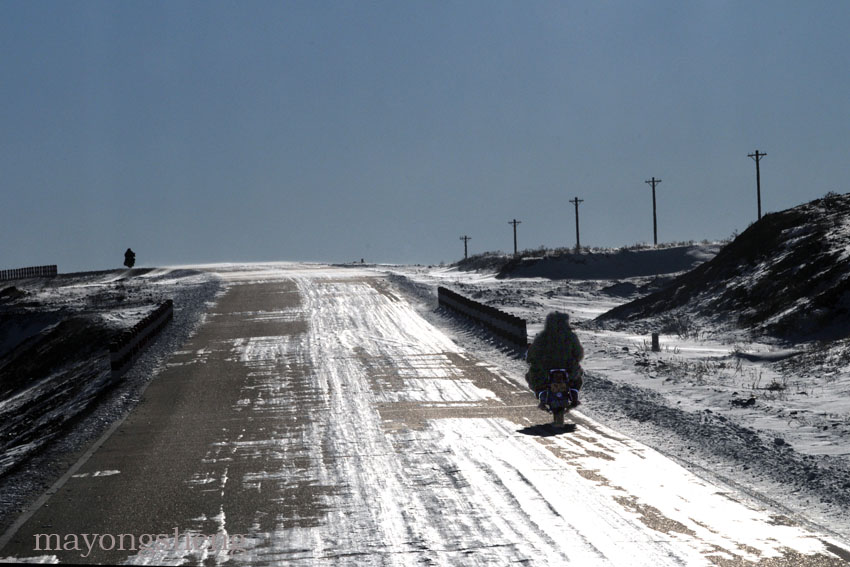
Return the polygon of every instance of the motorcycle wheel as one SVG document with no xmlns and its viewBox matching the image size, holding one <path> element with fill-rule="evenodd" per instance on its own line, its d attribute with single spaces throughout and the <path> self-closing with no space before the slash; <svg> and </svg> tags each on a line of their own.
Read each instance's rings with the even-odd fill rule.
<svg viewBox="0 0 850 567">
<path fill-rule="evenodd" d="M 553 411 L 553 424 L 559 426 L 563 426 L 564 424 L 565 409 L 561 408 Z"/>
</svg>

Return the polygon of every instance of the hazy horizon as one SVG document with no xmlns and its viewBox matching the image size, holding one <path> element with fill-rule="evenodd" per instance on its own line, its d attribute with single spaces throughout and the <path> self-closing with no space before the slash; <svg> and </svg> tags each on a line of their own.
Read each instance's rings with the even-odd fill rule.
<svg viewBox="0 0 850 567">
<path fill-rule="evenodd" d="M 469 252 L 513 251 L 512 219 L 518 219 L 518 249 L 571 247 L 575 244 L 574 196 L 583 200 L 579 210 L 583 246 L 618 247 L 653 240 L 650 177 L 658 177 L 658 242 L 723 240 L 756 220 L 755 150 L 768 153 L 761 163 L 762 213 L 789 208 L 831 192 L 846 193 L 850 91 L 846 70 L 850 48 L 850 4 L 774 2 L 651 3 L 473 2 L 420 3 L 252 2 L 59 3 L 12 1 L 0 4 L 3 88 L 0 92 L 0 178 L 5 199 L 0 218 L 0 269 L 56 263 L 62 272 L 120 267 L 127 246 L 136 252 L 138 266 L 277 261 L 421 263 L 453 262 L 463 257 L 462 235 L 470 235 Z"/>
</svg>

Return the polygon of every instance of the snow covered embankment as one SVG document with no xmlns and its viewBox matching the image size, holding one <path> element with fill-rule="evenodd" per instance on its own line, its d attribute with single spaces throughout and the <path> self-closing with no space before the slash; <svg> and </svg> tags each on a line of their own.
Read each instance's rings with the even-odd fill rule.
<svg viewBox="0 0 850 567">
<path fill-rule="evenodd" d="M 168 353 L 178 348 L 195 329 L 220 287 L 217 277 L 189 270 L 121 271 L 62 276 L 49 280 L 15 281 L 15 293 L 0 293 L 0 310 L 3 314 L 3 323 L 0 327 L 0 371 L 4 377 L 0 399 L 0 428 L 3 446 L 0 461 L 0 532 L 27 503 L 63 473 L 62 455 L 78 450 L 98 437 L 112 423 L 137 403 L 142 391 Z M 115 384 L 112 375 L 107 345 L 115 334 L 134 325 L 166 297 L 174 297 L 174 318 Z"/>
</svg>

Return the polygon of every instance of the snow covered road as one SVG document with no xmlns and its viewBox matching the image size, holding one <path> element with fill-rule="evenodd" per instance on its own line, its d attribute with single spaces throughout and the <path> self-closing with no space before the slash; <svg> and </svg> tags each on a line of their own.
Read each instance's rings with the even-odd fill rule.
<svg viewBox="0 0 850 567">
<path fill-rule="evenodd" d="M 223 563 L 304 565 L 508 565 L 842 565 L 850 558 L 835 542 L 728 490 L 709 484 L 649 448 L 576 413 L 577 429 L 554 436 L 521 379 L 471 356 L 425 320 L 383 278 L 365 270 L 300 265 L 219 268 L 226 289 L 196 335 L 173 357 L 147 390 L 143 402 L 81 465 L 52 489 L 52 497 L 0 541 L 0 557 L 28 557 L 72 563 L 125 562 L 140 564 Z M 81 534 L 110 534 L 111 538 L 83 539 Z M 141 534 L 162 534 L 145 546 Z"/>
</svg>

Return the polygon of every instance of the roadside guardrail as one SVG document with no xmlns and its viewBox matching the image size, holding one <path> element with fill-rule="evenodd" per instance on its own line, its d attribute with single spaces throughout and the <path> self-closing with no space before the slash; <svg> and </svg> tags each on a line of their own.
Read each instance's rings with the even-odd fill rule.
<svg viewBox="0 0 850 567">
<path fill-rule="evenodd" d="M 5 270 L 0 270 L 0 281 L 22 279 L 40 277 L 55 277 L 57 274 L 57 265 L 47 265 Z"/>
<path fill-rule="evenodd" d="M 130 329 L 122 333 L 109 344 L 111 368 L 113 376 L 122 374 L 142 351 L 147 343 L 151 341 L 173 317 L 173 300 L 168 299 Z"/>
<path fill-rule="evenodd" d="M 507 342 L 521 350 L 527 348 L 527 325 L 525 320 L 512 314 L 503 312 L 496 308 L 472 300 L 444 287 L 438 287 L 438 301 L 441 306 L 448 308 L 470 318 Z"/>
</svg>

